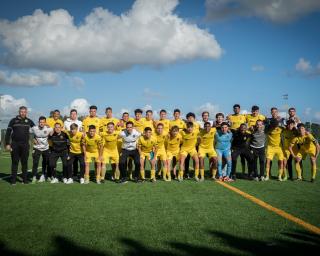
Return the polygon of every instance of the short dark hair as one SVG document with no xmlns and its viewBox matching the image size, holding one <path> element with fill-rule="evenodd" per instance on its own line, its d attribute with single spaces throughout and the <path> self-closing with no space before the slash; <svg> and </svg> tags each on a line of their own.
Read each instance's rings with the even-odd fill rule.
<svg viewBox="0 0 320 256">
<path fill-rule="evenodd" d="M 240 126 L 245 126 L 247 129 L 247 124 L 245 123 L 243 123 L 239 126 L 242 127 Z"/>
<path fill-rule="evenodd" d="M 96 129 L 96 126 L 94 125 L 89 125 L 89 130 L 94 129 Z"/>
<path fill-rule="evenodd" d="M 241 108 L 239 104 L 236 104 L 232 107 L 235 108 Z"/>
<path fill-rule="evenodd" d="M 52 112 L 56 113 L 55 112 L 59 113 L 61 112 L 57 109 Z"/>
<path fill-rule="evenodd" d="M 255 105 L 253 106 L 252 107 L 252 111 L 256 111 L 259 110 L 259 107 Z"/>
<path fill-rule="evenodd" d="M 90 110 L 93 109 L 97 110 L 97 106 L 93 105 L 92 104 L 89 108 Z"/>
<path fill-rule="evenodd" d="M 296 110 L 294 107 L 290 107 L 288 111 L 289 112 L 293 110 L 293 111 L 297 111 Z"/>
<path fill-rule="evenodd" d="M 222 122 L 221 124 L 221 128 L 223 126 L 228 126 L 229 128 L 229 126 L 228 122 Z"/>
<path fill-rule="evenodd" d="M 161 109 L 160 111 L 160 115 L 162 113 L 167 113 L 167 111 L 163 109 Z"/>
<path fill-rule="evenodd" d="M 129 124 L 133 126 L 134 125 L 132 121 L 128 121 L 126 124 L 126 128 Z"/>
<path fill-rule="evenodd" d="M 208 117 L 210 115 L 208 111 L 204 111 L 202 112 L 202 116 L 203 118 L 204 114 L 208 114 Z"/>
<path fill-rule="evenodd" d="M 107 107 L 105 111 L 111 110 L 112 112 L 112 108 L 111 107 Z"/>
<path fill-rule="evenodd" d="M 181 113 L 180 109 L 174 109 L 173 113 L 177 113 L 175 112 Z"/>
<path fill-rule="evenodd" d="M 187 128 L 193 127 L 193 125 L 194 127 L 193 122 L 187 122 L 186 125 Z"/>
<path fill-rule="evenodd" d="M 276 110 L 278 110 L 278 108 L 274 107 L 273 108 L 272 106 L 271 111 Z"/>
<path fill-rule="evenodd" d="M 221 116 L 224 118 L 224 114 L 222 113 L 217 113 L 216 116 L 217 119 L 220 115 Z"/>
<path fill-rule="evenodd" d="M 72 109 L 71 108 L 70 113 L 75 112 L 77 113 L 77 110 L 76 109 Z"/>
<path fill-rule="evenodd" d="M 46 120 L 46 117 L 44 116 L 40 116 L 39 118 L 39 122 L 41 120 Z"/>
<path fill-rule="evenodd" d="M 77 129 L 78 129 L 78 125 L 76 123 L 72 123 L 70 126 L 70 130 Z"/>
<path fill-rule="evenodd" d="M 129 115 L 129 113 L 128 112 L 124 112 L 122 115 L 122 116 L 126 114 Z"/>
<path fill-rule="evenodd" d="M 54 125 L 54 127 L 58 125 L 61 127 L 61 124 L 58 122 L 57 121 Z"/>
<path fill-rule="evenodd" d="M 20 110 L 24 109 L 27 110 L 27 107 L 25 106 L 20 106 L 19 109 Z"/>
<path fill-rule="evenodd" d="M 187 120 L 189 117 L 193 117 L 195 120 L 195 114 L 191 112 L 190 112 L 189 113 L 188 112 L 186 116 Z"/>
<path fill-rule="evenodd" d="M 295 124 L 295 121 L 291 119 L 290 119 L 286 122 L 286 126 L 289 126 L 291 124 Z"/>
<path fill-rule="evenodd" d="M 149 127 L 145 127 L 144 132 L 151 131 L 153 130 Z"/>
<path fill-rule="evenodd" d="M 305 129 L 305 125 L 303 123 L 299 123 L 297 126 L 297 128 L 299 128 L 304 127 Z"/>
<path fill-rule="evenodd" d="M 153 111 L 152 110 L 148 110 L 147 109 L 146 114 L 149 113 L 153 114 Z"/>
<path fill-rule="evenodd" d="M 209 125 L 210 127 L 211 125 L 211 123 L 209 122 L 205 122 L 204 125 L 204 127 Z"/>
<path fill-rule="evenodd" d="M 179 131 L 179 127 L 175 125 L 176 126 L 171 127 L 170 131 L 172 132 L 173 131 Z"/>
<path fill-rule="evenodd" d="M 109 122 L 108 121 L 107 126 L 112 125 L 114 126 L 115 124 L 113 122 Z"/>
<path fill-rule="evenodd" d="M 161 126 L 164 127 L 163 123 L 159 123 L 158 122 L 157 127 Z"/>
<path fill-rule="evenodd" d="M 144 110 L 139 109 L 135 109 L 134 112 L 134 114 L 141 113 L 142 115 L 143 111 Z"/>
</svg>

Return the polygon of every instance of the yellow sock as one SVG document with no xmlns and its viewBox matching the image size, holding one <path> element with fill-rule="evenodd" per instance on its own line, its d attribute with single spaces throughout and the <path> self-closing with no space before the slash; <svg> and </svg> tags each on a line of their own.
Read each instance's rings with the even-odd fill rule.
<svg viewBox="0 0 320 256">
<path fill-rule="evenodd" d="M 84 179 L 87 181 L 89 181 L 90 177 L 89 175 L 84 175 Z"/>
<path fill-rule="evenodd" d="M 199 169 L 195 169 L 195 177 L 198 178 L 199 176 Z"/>
<path fill-rule="evenodd" d="M 300 163 L 296 163 L 295 165 L 298 179 L 299 179 L 303 178 L 301 176 L 301 170 Z"/>
<path fill-rule="evenodd" d="M 215 178 L 217 173 L 217 169 L 215 167 L 212 171 L 212 178 Z"/>
<path fill-rule="evenodd" d="M 162 172 L 162 176 L 164 180 L 166 180 L 168 173 L 166 168 L 163 168 Z"/>
<path fill-rule="evenodd" d="M 120 179 L 120 172 L 117 168 L 117 170 L 115 170 L 114 175 L 115 179 L 118 180 Z"/>
<path fill-rule="evenodd" d="M 98 174 L 96 177 L 97 182 L 98 181 L 100 180 L 100 176 Z"/>
<path fill-rule="evenodd" d="M 144 181 L 145 177 L 145 171 L 144 170 L 140 170 L 140 175 L 142 180 L 143 179 Z"/>
<path fill-rule="evenodd" d="M 279 177 L 281 180 L 283 173 L 283 169 L 279 169 L 278 179 Z"/>
<path fill-rule="evenodd" d="M 200 174 L 201 178 L 204 178 L 204 169 L 200 169 Z"/>
<path fill-rule="evenodd" d="M 154 179 L 155 179 L 155 170 L 153 169 L 151 169 L 151 177 L 149 178 Z"/>
<path fill-rule="evenodd" d="M 107 168 L 103 168 L 101 171 L 101 178 L 100 176 L 101 180 L 104 180 L 105 179 L 106 169 Z"/>
<path fill-rule="evenodd" d="M 178 178 L 183 179 L 183 171 L 179 171 Z"/>
<path fill-rule="evenodd" d="M 132 180 L 133 180 L 133 177 L 132 170 L 129 170 L 129 179 Z"/>
<path fill-rule="evenodd" d="M 267 167 L 266 170 L 266 177 L 269 177 L 270 171 L 270 167 Z"/>
<path fill-rule="evenodd" d="M 167 170 L 167 180 L 170 181 L 171 181 L 171 171 L 169 170 Z"/>
<path fill-rule="evenodd" d="M 316 165 L 312 166 L 312 179 L 315 179 L 316 177 L 316 171 L 317 173 Z"/>
</svg>

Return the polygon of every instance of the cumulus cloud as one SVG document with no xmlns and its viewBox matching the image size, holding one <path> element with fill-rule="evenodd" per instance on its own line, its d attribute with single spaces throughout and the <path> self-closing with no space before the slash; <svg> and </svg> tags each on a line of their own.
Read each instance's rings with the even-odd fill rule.
<svg viewBox="0 0 320 256">
<path fill-rule="evenodd" d="M 265 67 L 261 65 L 253 65 L 251 68 L 252 71 L 255 72 L 261 72 L 265 70 Z"/>
<path fill-rule="evenodd" d="M 153 91 L 153 90 L 149 88 L 145 88 L 143 92 L 143 97 L 150 100 L 152 99 L 161 98 L 165 97 L 159 92 Z"/>
<path fill-rule="evenodd" d="M 88 115 L 90 105 L 91 105 L 86 99 L 82 98 L 77 98 L 72 101 L 69 106 L 65 106 L 62 111 L 61 111 L 63 115 L 65 115 L 69 116 L 71 108 L 72 109 L 76 109 L 78 113 L 78 116 L 84 116 Z"/>
<path fill-rule="evenodd" d="M 320 62 L 315 66 L 312 65 L 310 61 L 303 59 L 305 58 L 300 58 L 298 62 L 296 63 L 295 67 L 296 71 L 303 75 L 307 77 L 312 77 L 319 76 L 320 74 Z"/>
<path fill-rule="evenodd" d="M 2 71 L 0 69 L 0 85 L 19 87 L 28 87 L 51 86 L 58 85 L 59 81 L 59 76 L 55 73 L 49 72 L 27 73 L 18 72 L 14 72 L 8 73 L 10 72 Z"/>
<path fill-rule="evenodd" d="M 214 117 L 219 111 L 220 113 L 220 109 L 219 105 L 216 105 L 208 102 L 204 104 L 195 108 L 194 111 L 197 117 L 197 119 L 201 119 L 202 112 L 204 111 L 208 111 L 211 118 L 212 119 L 214 119 Z"/>
<path fill-rule="evenodd" d="M 315 111 L 314 117 L 317 122 L 320 122 L 320 111 L 316 112 Z"/>
<path fill-rule="evenodd" d="M 79 89 L 84 87 L 85 85 L 85 81 L 80 77 L 74 76 L 70 76 L 69 79 L 72 85 Z"/>
<path fill-rule="evenodd" d="M 32 15 L 22 17 L 14 21 L 0 20 L 0 36 L 2 45 L 4 49 L 3 64 L 17 68 L 34 68 L 43 70 L 76 71 L 92 72 L 107 71 L 118 72 L 139 65 L 159 66 L 180 61 L 202 58 L 216 59 L 221 56 L 222 50 L 215 37 L 206 30 L 200 28 L 195 24 L 187 22 L 174 13 L 179 0 L 137 0 L 129 11 L 118 16 L 103 8 L 96 8 L 78 25 L 74 24 L 74 20 L 69 12 L 63 9 L 54 10 L 47 14 L 38 8 Z"/>
<path fill-rule="evenodd" d="M 206 0 L 206 15 L 208 19 L 212 20 L 216 20 L 229 18 L 236 17 L 256 17 L 264 19 L 276 23 L 287 23 L 295 20 L 307 14 L 315 12 L 319 12 L 320 8 L 320 0 L 258 0 Z"/>
</svg>

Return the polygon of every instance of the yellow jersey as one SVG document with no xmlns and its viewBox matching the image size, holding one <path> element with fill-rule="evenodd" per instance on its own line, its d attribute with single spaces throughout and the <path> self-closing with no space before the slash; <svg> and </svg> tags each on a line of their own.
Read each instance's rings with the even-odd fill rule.
<svg viewBox="0 0 320 256">
<path fill-rule="evenodd" d="M 168 134 L 165 142 L 166 147 L 167 151 L 172 152 L 178 152 L 180 150 L 180 146 L 182 142 L 182 137 L 180 133 L 178 133 L 177 136 L 173 137 L 170 136 L 170 134 Z"/>
<path fill-rule="evenodd" d="M 227 117 L 227 120 L 229 120 L 231 124 L 230 128 L 231 130 L 235 130 L 239 128 L 241 124 L 246 123 L 246 116 L 241 114 L 235 115 L 236 114 L 232 114 Z"/>
<path fill-rule="evenodd" d="M 267 132 L 267 140 L 268 146 L 275 147 L 281 147 L 282 145 L 282 133 L 284 129 L 283 127 L 277 127 L 268 131 Z"/>
<path fill-rule="evenodd" d="M 86 147 L 86 151 L 90 153 L 95 153 L 99 152 L 99 149 L 102 145 L 102 141 L 101 137 L 97 134 L 95 134 L 95 136 L 91 138 L 86 133 L 85 139 L 84 137 L 83 143 Z"/>
<path fill-rule="evenodd" d="M 293 140 L 296 136 L 297 135 L 297 131 L 296 130 L 292 130 L 284 129 L 282 133 L 283 139 L 283 145 L 284 149 L 288 149 L 291 144 Z"/>
<path fill-rule="evenodd" d="M 123 131 L 124 129 L 125 131 L 127 122 L 132 121 L 130 122 L 134 123 L 134 119 L 130 117 L 129 117 L 128 121 L 124 121 L 123 119 L 119 120 L 120 124 L 124 125 L 123 126 L 119 126 L 119 129 Z"/>
<path fill-rule="evenodd" d="M 253 114 L 247 114 L 246 117 L 246 123 L 248 124 L 248 128 L 249 128 L 256 125 L 256 121 L 259 120 L 265 121 L 264 120 L 267 118 L 263 115 L 259 114 L 258 115 L 254 117 L 254 116 L 251 115 Z"/>
<path fill-rule="evenodd" d="M 158 151 L 163 150 L 165 151 L 165 143 L 167 136 L 163 131 L 163 134 L 159 134 L 155 133 L 154 137 L 156 138 L 157 142 L 157 147 Z"/>
<path fill-rule="evenodd" d="M 96 128 L 96 132 L 99 133 L 100 123 L 100 118 L 96 117 L 92 117 L 88 116 L 83 120 L 82 124 L 83 126 L 83 130 L 86 134 L 89 130 L 89 126 L 91 125 L 94 125 Z"/>
<path fill-rule="evenodd" d="M 181 119 L 176 119 L 178 120 L 171 120 L 170 122 L 170 126 L 169 124 L 170 130 L 173 126 L 177 126 L 179 127 L 179 131 L 180 131 L 186 128 L 186 126 L 185 122 Z"/>
<path fill-rule="evenodd" d="M 316 145 L 315 147 L 316 140 L 312 134 L 307 134 L 303 136 L 300 135 L 296 137 L 292 140 L 291 145 L 295 145 L 296 144 L 300 150 L 305 151 L 315 151 L 316 149 Z"/>
<path fill-rule="evenodd" d="M 211 128 L 209 132 L 207 132 L 203 129 L 201 130 L 199 134 L 200 138 L 200 142 L 199 147 L 203 149 L 213 149 L 214 145 L 214 141 L 216 132 L 216 128 Z"/>
<path fill-rule="evenodd" d="M 138 141 L 138 145 L 140 148 L 141 152 L 146 153 L 151 153 L 153 151 L 154 147 L 157 147 L 157 140 L 153 135 L 151 138 L 147 139 L 143 136 L 141 136 Z"/>
<path fill-rule="evenodd" d="M 143 120 L 144 125 L 143 126 L 143 131 L 146 127 L 150 127 L 152 130 L 153 133 L 155 130 L 153 120 L 147 120 L 146 118 L 142 118 Z"/>
<path fill-rule="evenodd" d="M 66 132 L 69 138 L 70 146 L 70 152 L 76 154 L 81 154 L 82 152 L 82 146 L 83 134 L 82 132 L 78 132 L 74 135 L 70 134 L 72 133 L 68 131 Z"/>
<path fill-rule="evenodd" d="M 200 124 L 195 121 L 194 123 L 193 121 L 193 130 L 198 133 L 200 132 Z"/>
<path fill-rule="evenodd" d="M 160 120 L 156 121 L 156 124 L 155 129 L 159 123 L 163 124 L 163 130 L 164 134 L 168 134 L 169 133 L 170 125 L 170 120 L 168 119 L 162 119 L 164 120 L 158 119 Z"/>
<path fill-rule="evenodd" d="M 112 133 L 104 132 L 100 133 L 100 135 L 102 139 L 102 143 L 105 150 L 112 151 L 118 151 L 118 136 L 120 132 L 119 131 L 115 131 Z"/>
<path fill-rule="evenodd" d="M 195 148 L 196 144 L 197 144 L 198 132 L 194 131 L 190 133 L 187 133 L 184 131 L 181 132 L 182 140 L 182 144 L 181 149 L 182 151 L 185 150 L 187 151 L 191 149 Z"/>
<path fill-rule="evenodd" d="M 107 132 L 107 124 L 111 122 L 115 124 L 114 125 L 115 130 L 119 130 L 120 128 L 117 126 L 119 122 L 119 119 L 115 118 L 110 118 L 104 117 L 100 119 L 100 126 L 99 128 L 100 132 Z"/>
<path fill-rule="evenodd" d="M 54 128 L 54 126 L 57 122 L 58 123 L 61 125 L 63 131 L 64 127 L 64 124 L 62 120 L 60 119 L 58 119 L 56 120 L 50 117 L 51 118 L 47 118 L 46 120 L 46 124 L 51 128 Z"/>
<path fill-rule="evenodd" d="M 134 127 L 138 132 L 143 133 L 144 131 L 144 121 L 142 117 L 140 120 L 138 120 L 134 119 L 133 121 Z"/>
</svg>

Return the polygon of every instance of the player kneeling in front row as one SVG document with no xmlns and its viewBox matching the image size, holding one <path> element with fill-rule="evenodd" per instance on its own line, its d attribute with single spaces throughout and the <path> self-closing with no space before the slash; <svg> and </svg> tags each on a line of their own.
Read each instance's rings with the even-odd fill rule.
<svg viewBox="0 0 320 256">
<path fill-rule="evenodd" d="M 89 129 L 87 134 L 85 136 L 83 143 L 83 149 L 85 160 L 85 167 L 84 184 L 89 184 L 90 176 L 89 177 L 90 169 L 90 164 L 92 160 L 93 159 L 96 165 L 96 180 L 97 184 L 101 184 L 101 179 L 100 175 L 101 171 L 101 158 L 102 158 L 100 154 L 102 145 L 102 141 L 100 136 L 96 133 L 96 127 L 93 125 L 89 125 L 88 129 Z"/>
<path fill-rule="evenodd" d="M 215 143 L 216 141 L 215 148 L 217 153 L 218 159 L 218 170 L 219 180 L 221 181 L 225 181 L 229 182 L 233 181 L 230 177 L 232 165 L 231 152 L 231 145 L 232 135 L 231 131 L 229 131 L 228 123 L 224 122 L 221 125 L 221 129 L 220 131 L 218 130 L 215 136 Z M 224 157 L 227 163 L 227 171 L 225 175 L 223 177 L 222 168 L 223 163 L 222 161 Z"/>
<path fill-rule="evenodd" d="M 289 148 L 290 151 L 292 155 L 296 162 L 297 181 L 298 180 L 302 180 L 302 174 L 300 164 L 301 160 L 305 160 L 308 154 L 310 156 L 311 164 L 311 169 L 312 167 L 311 174 L 312 172 L 311 182 L 314 182 L 316 177 L 316 169 L 317 171 L 316 162 L 317 158 L 319 154 L 320 148 L 318 143 L 312 134 L 306 132 L 305 126 L 303 124 L 299 124 L 298 127 L 298 131 L 299 135 L 293 139 Z M 293 148 L 295 145 L 299 145 L 298 153 L 294 152 Z"/>
<path fill-rule="evenodd" d="M 139 138 L 138 143 L 138 149 L 140 157 L 140 175 L 143 182 L 145 179 L 145 162 L 147 159 L 150 163 L 151 167 L 151 175 L 150 179 L 151 183 L 156 181 L 155 173 L 156 157 L 155 157 L 157 153 L 157 142 L 156 138 L 152 136 L 152 130 L 149 126 L 144 129 L 144 135 Z"/>
<path fill-rule="evenodd" d="M 102 138 L 103 146 L 101 149 L 100 155 L 102 156 L 101 173 L 101 182 L 104 182 L 106 169 L 106 165 L 107 163 L 111 163 L 111 168 L 116 182 L 120 179 L 120 173 L 118 168 L 119 164 L 119 163 L 118 140 L 120 131 L 115 131 L 115 125 L 112 121 L 107 124 L 107 131 L 100 134 Z"/>
<path fill-rule="evenodd" d="M 205 180 L 204 179 L 204 160 L 207 155 L 209 159 L 210 172 L 212 175 L 212 179 L 215 179 L 216 174 L 217 170 L 216 163 L 217 165 L 217 156 L 216 151 L 215 151 L 213 146 L 214 144 L 214 140 L 216 132 L 216 128 L 212 128 L 210 122 L 206 122 L 204 123 L 204 127 L 205 128 L 200 131 L 199 144 L 199 148 L 198 153 L 199 159 L 200 171 L 201 181 Z"/>
<path fill-rule="evenodd" d="M 84 136 L 84 134 L 83 133 L 78 131 L 79 126 L 75 123 L 74 123 L 70 125 L 70 131 L 67 132 L 70 144 L 70 150 L 68 164 L 68 172 L 69 180 L 68 178 L 67 184 L 69 184 L 73 183 L 73 179 L 71 178 L 73 170 L 73 165 L 77 162 L 79 162 L 80 166 L 80 184 L 84 184 L 84 171 L 85 167 L 83 149 L 82 144 Z"/>
</svg>

